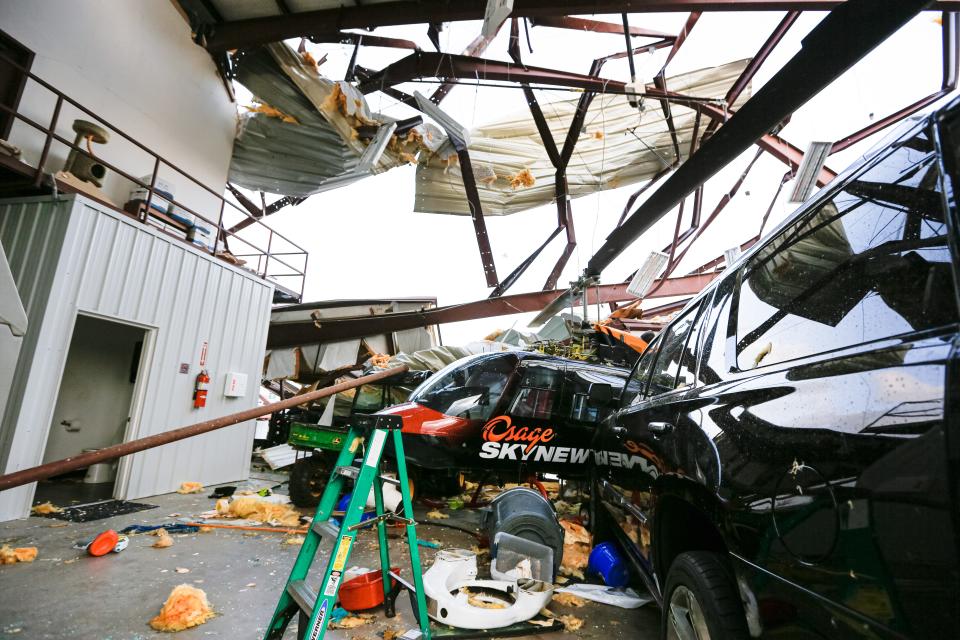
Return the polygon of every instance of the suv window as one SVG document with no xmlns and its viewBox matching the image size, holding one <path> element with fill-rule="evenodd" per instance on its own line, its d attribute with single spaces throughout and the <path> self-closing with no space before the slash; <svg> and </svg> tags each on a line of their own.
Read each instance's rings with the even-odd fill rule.
<svg viewBox="0 0 960 640">
<path fill-rule="evenodd" d="M 925 132 L 903 142 L 877 164 L 847 184 L 835 196 L 787 228 L 747 263 L 740 274 L 737 309 L 737 364 L 740 369 L 750 369 L 914 331 L 955 323 L 957 318 L 947 237 L 948 232 L 940 194 L 939 177 L 932 144 Z"/>
<path fill-rule="evenodd" d="M 673 390 L 676 386 L 678 375 L 682 369 L 685 373 L 685 385 L 688 377 L 690 385 L 693 380 L 693 374 L 688 372 L 694 368 L 690 363 L 690 359 L 684 357 L 687 340 L 691 333 L 691 329 L 697 317 L 698 306 L 687 311 L 682 318 L 673 322 L 662 341 L 658 356 L 653 369 L 647 393 L 648 396 L 655 396 Z"/>
<path fill-rule="evenodd" d="M 660 341 L 659 336 L 650 343 L 641 356 L 629 379 L 621 397 L 620 406 L 625 407 L 640 401 L 644 398 L 644 392 L 649 374 L 659 349 Z"/>
</svg>

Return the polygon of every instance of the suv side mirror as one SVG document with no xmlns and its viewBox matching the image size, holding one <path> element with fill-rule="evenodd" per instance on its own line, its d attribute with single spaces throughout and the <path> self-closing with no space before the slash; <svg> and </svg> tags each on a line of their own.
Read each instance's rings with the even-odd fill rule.
<svg viewBox="0 0 960 640">
<path fill-rule="evenodd" d="M 592 383 L 589 388 L 588 395 L 589 406 L 598 407 L 606 406 L 613 398 L 613 390 L 611 385 L 606 383 Z"/>
</svg>

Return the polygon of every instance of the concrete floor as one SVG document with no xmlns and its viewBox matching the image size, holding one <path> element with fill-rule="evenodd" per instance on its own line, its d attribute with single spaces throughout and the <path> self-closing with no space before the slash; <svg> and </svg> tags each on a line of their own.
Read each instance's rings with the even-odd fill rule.
<svg viewBox="0 0 960 640">
<path fill-rule="evenodd" d="M 202 534 L 174 535 L 175 545 L 166 549 L 153 549 L 154 536 L 132 536 L 127 550 L 96 559 L 71 548 L 75 541 L 87 539 L 108 528 L 121 529 L 132 524 L 159 524 L 174 521 L 176 515 L 191 516 L 213 508 L 214 501 L 205 497 L 209 491 L 201 495 L 170 494 L 144 500 L 160 508 L 83 524 L 34 517 L 0 524 L 0 544 L 39 547 L 38 559 L 32 563 L 0 566 L 0 639 L 66 639 L 126 640 L 171 637 L 152 630 L 146 623 L 155 615 L 173 587 L 186 582 L 204 589 L 218 616 L 205 624 L 176 634 L 182 640 L 216 637 L 235 639 L 261 638 L 300 547 L 283 544 L 284 534 L 217 530 Z M 553 604 L 550 609 L 559 614 L 572 613 L 586 622 L 577 634 L 555 633 L 527 637 L 561 640 L 574 637 L 615 639 L 657 638 L 660 612 L 652 603 L 634 611 L 590 603 L 575 609 Z M 401 631 L 416 626 L 405 595 L 398 600 L 398 617 L 387 620 L 380 609 L 373 609 L 377 619 L 370 626 L 327 632 L 328 639 L 378 639 L 386 629 Z M 470 548 L 476 542 L 470 535 L 454 530 L 432 526 L 418 513 L 420 539 L 439 541 L 442 546 Z M 354 546 L 349 565 L 379 567 L 375 535 L 369 532 Z M 409 559 L 400 540 L 391 541 L 391 559 L 409 575 Z M 459 510 L 447 522 L 474 527 L 478 514 Z M 436 552 L 421 548 L 423 567 L 429 567 Z M 247 483 L 255 488 L 273 484 L 267 481 Z M 323 557 L 318 555 L 317 572 L 323 568 Z M 190 573 L 178 574 L 176 568 L 188 568 Z M 291 628 L 286 637 L 296 637 Z"/>
</svg>

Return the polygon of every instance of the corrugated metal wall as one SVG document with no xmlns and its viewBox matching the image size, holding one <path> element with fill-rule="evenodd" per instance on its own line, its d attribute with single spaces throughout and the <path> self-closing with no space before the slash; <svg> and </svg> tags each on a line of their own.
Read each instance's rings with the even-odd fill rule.
<svg viewBox="0 0 960 640">
<path fill-rule="evenodd" d="M 272 298 L 271 284 L 79 196 L 54 201 L 48 198 L 0 202 L 0 236 L 31 323 L 17 365 L 17 378 L 2 423 L 3 468 L 7 472 L 32 466 L 41 460 L 77 312 L 133 323 L 151 329 L 143 351 L 148 364 L 142 399 L 129 438 L 142 437 L 255 406 Z M 168 492 L 188 480 L 209 484 L 239 480 L 248 474 L 253 422 L 133 455 L 124 465 L 117 483 L 117 496 L 130 499 Z M 209 401 L 205 409 L 192 409 L 192 392 L 202 341 L 209 341 L 207 365 L 211 378 Z M 0 520 L 23 515 L 33 491 L 0 493 Z M 247 373 L 248 384 L 244 398 L 225 398 L 222 391 L 226 372 Z M 180 374 L 180 363 L 190 364 L 189 374 Z"/>
</svg>

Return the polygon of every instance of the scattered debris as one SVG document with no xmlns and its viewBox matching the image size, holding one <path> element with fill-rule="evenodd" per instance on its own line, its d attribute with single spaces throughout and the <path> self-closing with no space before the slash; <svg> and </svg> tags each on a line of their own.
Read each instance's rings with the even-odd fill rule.
<svg viewBox="0 0 960 640">
<path fill-rule="evenodd" d="M 434 509 L 426 514 L 426 518 L 437 520 L 448 519 L 450 516 L 447 514 L 443 513 L 438 510 Z"/>
<path fill-rule="evenodd" d="M 553 502 L 557 514 L 561 516 L 567 515 L 576 516 L 580 514 L 580 503 L 570 503 L 563 500 L 557 500 Z"/>
<path fill-rule="evenodd" d="M 32 562 L 36 559 L 38 551 L 37 547 L 22 547 L 12 548 L 7 545 L 3 545 L 0 549 L 0 564 L 13 564 L 21 562 Z"/>
<path fill-rule="evenodd" d="M 226 485 L 228 486 L 223 486 L 215 487 L 212 492 L 208 497 L 212 499 L 218 499 L 232 496 L 236 492 L 237 486 Z"/>
<path fill-rule="evenodd" d="M 283 542 L 284 545 L 298 546 L 303 544 L 305 539 L 303 536 L 291 536 L 293 537 L 286 538 Z"/>
<path fill-rule="evenodd" d="M 169 523 L 160 525 L 130 525 L 121 530 L 120 533 L 127 534 L 133 534 L 148 533 L 152 535 L 161 535 L 156 532 L 163 528 L 168 534 L 173 533 L 182 534 L 198 532 L 200 528 L 198 526 L 180 523 Z"/>
<path fill-rule="evenodd" d="M 171 547 L 175 542 L 165 529 L 161 528 L 156 530 L 153 534 L 159 539 L 151 546 L 158 549 Z"/>
<path fill-rule="evenodd" d="M 757 354 L 754 359 L 754 368 L 758 367 L 763 359 L 772 352 L 772 343 L 768 342 Z"/>
<path fill-rule="evenodd" d="M 60 513 L 64 510 L 48 501 L 44 503 L 35 506 L 31 508 L 31 513 L 35 515 L 48 515 L 56 513 Z"/>
<path fill-rule="evenodd" d="M 215 615 L 208 601 L 204 591 L 188 584 L 181 584 L 174 588 L 163 605 L 159 614 L 148 623 L 152 628 L 159 631 L 175 632 L 203 624 Z"/>
<path fill-rule="evenodd" d="M 356 614 L 354 615 L 348 615 L 338 620 L 332 620 L 328 628 L 335 629 L 351 629 L 370 624 L 374 619 L 374 614 Z"/>
<path fill-rule="evenodd" d="M 179 494 L 188 494 L 203 493 L 203 485 L 199 482 L 194 482 L 189 481 L 181 483 L 180 488 L 175 491 Z"/>
<path fill-rule="evenodd" d="M 189 573 L 190 569 L 182 567 L 178 567 L 174 569 L 176 573 L 181 574 Z"/>
<path fill-rule="evenodd" d="M 638 608 L 654 600 L 651 595 L 640 597 L 632 588 L 617 588 L 601 585 L 581 583 L 560 589 L 560 595 L 566 595 L 585 600 L 589 600 L 623 608 Z M 558 595 L 554 595 L 554 600 L 558 600 Z"/>
<path fill-rule="evenodd" d="M 571 613 L 566 615 L 558 616 L 557 619 L 563 624 L 566 631 L 573 632 L 580 630 L 584 623 L 582 619 L 572 615 Z"/>
</svg>

